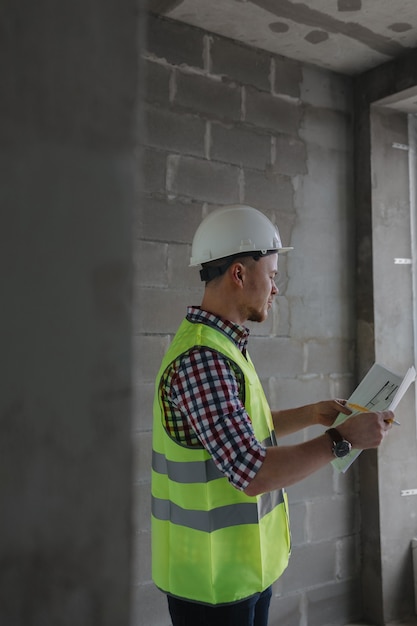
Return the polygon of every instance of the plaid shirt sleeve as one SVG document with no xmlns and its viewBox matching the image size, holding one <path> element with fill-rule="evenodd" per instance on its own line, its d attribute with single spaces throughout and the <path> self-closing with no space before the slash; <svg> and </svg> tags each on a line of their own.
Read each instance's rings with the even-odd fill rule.
<svg viewBox="0 0 417 626">
<path fill-rule="evenodd" d="M 244 490 L 255 476 L 264 461 L 266 453 L 265 448 L 255 437 L 251 421 L 239 396 L 239 386 L 235 373 L 226 359 L 216 351 L 198 348 L 191 351 L 184 356 L 171 382 L 171 399 L 177 408 L 188 420 L 201 443 L 209 453 L 216 465 L 237 489 Z"/>
</svg>

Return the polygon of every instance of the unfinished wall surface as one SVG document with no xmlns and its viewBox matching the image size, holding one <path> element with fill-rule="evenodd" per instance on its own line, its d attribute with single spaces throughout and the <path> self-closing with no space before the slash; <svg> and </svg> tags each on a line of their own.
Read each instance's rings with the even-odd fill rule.
<svg viewBox="0 0 417 626">
<path fill-rule="evenodd" d="M 136 158 L 138 103 L 138 3 L 127 0 L 82 0 L 67 5 L 51 2 L 2 2 L 0 25 L 0 71 L 3 92 L 0 99 L 1 311 L 2 324 L 0 426 L 0 624 L 7 626 L 71 625 L 84 626 L 126 626 L 129 622 L 131 535 L 131 435 L 130 414 L 131 372 L 131 225 L 138 169 Z"/>
<path fill-rule="evenodd" d="M 355 85 L 356 155 L 357 269 L 358 366 L 361 373 L 375 360 L 403 375 L 414 360 L 416 312 L 413 308 L 413 276 L 416 250 L 412 248 L 412 225 L 416 219 L 411 214 L 410 182 L 408 122 L 406 113 L 401 112 L 402 93 L 408 95 L 417 86 L 416 56 L 415 51 L 399 61 L 388 63 L 358 78 Z M 359 463 L 360 471 L 363 553 L 362 584 L 364 591 L 364 615 L 379 625 L 414 614 L 411 542 L 417 531 L 415 516 L 415 496 L 404 496 L 403 492 L 415 488 L 417 448 L 415 413 L 415 390 L 411 388 L 397 410 L 402 427 L 392 434 L 380 450 L 362 456 Z M 395 264 L 395 258 L 413 259 L 413 265 Z"/>
<path fill-rule="evenodd" d="M 133 626 L 169 626 L 165 597 L 151 583 L 150 558 L 150 469 L 153 384 L 160 361 L 189 304 L 200 304 L 202 291 L 197 269 L 188 267 L 191 239 L 203 216 L 214 206 L 245 201 L 266 213 L 280 228 L 283 244 L 296 247 L 280 265 L 280 294 L 266 323 L 251 326 L 250 351 L 273 408 L 295 406 L 325 398 L 348 396 L 354 383 L 353 347 L 354 343 L 353 294 L 354 255 L 351 219 L 352 167 L 350 80 L 257 50 L 168 19 L 149 16 L 147 51 L 144 57 L 147 74 L 146 106 L 147 132 L 144 154 L 144 180 L 135 233 L 136 292 L 142 308 L 134 329 L 136 403 L 134 410 L 136 536 L 133 617 Z M 359 580 L 359 536 L 360 524 L 356 467 L 344 475 L 335 474 L 330 466 L 290 490 L 293 549 L 290 566 L 274 588 L 270 623 L 282 626 L 344 624 L 361 615 Z"/>
<path fill-rule="evenodd" d="M 395 263 L 395 259 L 411 259 L 410 214 L 408 132 L 407 115 L 387 109 L 379 108 L 372 111 L 371 132 L 373 187 L 373 237 L 375 321 L 375 353 L 377 362 L 388 364 L 394 372 L 405 373 L 408 367 L 414 363 L 413 337 L 412 264 Z M 415 489 L 417 482 L 417 447 L 414 389 L 412 387 L 395 412 L 402 426 L 395 429 L 378 455 L 378 470 L 381 554 L 384 616 L 387 621 L 413 613 L 413 582 L 411 541 L 417 534 L 416 495 L 402 496 L 404 490 Z M 386 288 L 390 284 L 389 297 Z"/>
</svg>

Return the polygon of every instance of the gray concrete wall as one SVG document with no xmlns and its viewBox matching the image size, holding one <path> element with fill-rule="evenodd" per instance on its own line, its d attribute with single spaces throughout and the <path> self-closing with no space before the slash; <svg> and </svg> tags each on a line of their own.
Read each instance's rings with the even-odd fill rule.
<svg viewBox="0 0 417 626">
<path fill-rule="evenodd" d="M 401 107 L 402 94 L 417 86 L 416 51 L 396 61 L 385 64 L 355 79 L 355 136 L 357 259 L 357 364 L 361 376 L 375 358 L 399 373 L 404 373 L 415 357 L 413 353 L 414 337 L 412 301 L 412 279 L 411 266 L 395 266 L 394 257 L 415 257 L 416 251 L 411 249 L 408 152 L 394 149 L 393 143 L 408 145 L 407 116 L 395 110 L 395 104 Z M 411 541 L 417 530 L 415 523 L 415 497 L 400 496 L 416 479 L 415 390 L 411 389 L 400 405 L 398 412 L 402 426 L 380 451 L 362 455 L 359 464 L 360 471 L 363 557 L 362 582 L 364 593 L 364 615 L 379 624 L 411 615 L 414 611 L 411 565 Z M 394 104 L 394 108 L 382 110 L 371 105 L 388 99 Z"/>
<path fill-rule="evenodd" d="M 83 0 L 66 4 L 51 2 L 4 2 L 0 10 L 0 71 L 2 87 L 0 100 L 1 312 L 0 477 L 0 624 L 5 626 L 74 625 L 81 626 L 128 626 L 130 605 L 131 511 L 131 424 L 130 420 L 131 370 L 131 225 L 138 168 L 136 160 L 138 101 L 138 3 L 128 0 Z"/>
<path fill-rule="evenodd" d="M 296 248 L 281 265 L 280 295 L 266 324 L 252 327 L 250 350 L 273 407 L 288 407 L 334 396 L 347 396 L 354 385 L 354 268 L 352 210 L 352 133 L 350 80 L 312 67 L 280 58 L 169 20 L 150 18 L 145 62 L 147 70 L 146 110 L 147 120 L 141 209 L 137 216 L 135 252 L 136 268 L 135 289 L 143 311 L 135 321 L 134 336 L 136 400 L 134 414 L 134 438 L 137 462 L 134 477 L 136 524 L 133 625 L 167 626 L 169 622 L 165 599 L 150 581 L 150 461 L 153 382 L 159 363 L 189 304 L 200 304 L 202 289 L 197 270 L 188 268 L 191 240 L 197 224 L 213 205 L 244 201 L 261 209 L 280 226 L 283 242 Z M 342 624 L 362 615 L 359 582 L 360 556 L 360 516 L 356 467 L 341 477 L 329 467 L 289 490 L 293 536 L 293 551 L 290 566 L 274 589 L 270 624 L 320 626 Z"/>
<path fill-rule="evenodd" d="M 412 258 L 411 239 L 409 164 L 409 151 L 403 148 L 409 146 L 407 115 L 390 109 L 378 108 L 371 111 L 371 144 L 373 188 L 372 197 L 374 299 L 375 303 L 375 352 L 377 361 L 388 365 L 395 372 L 404 373 L 414 361 L 414 327 L 413 318 L 416 313 L 413 309 L 412 265 L 395 264 L 395 258 Z M 417 523 L 416 516 L 417 496 L 402 496 L 404 490 L 415 489 L 417 484 L 417 446 L 414 387 L 412 387 L 397 409 L 397 416 L 402 425 L 393 432 L 378 455 L 378 490 L 379 494 L 383 613 L 386 622 L 413 613 L 414 602 L 411 540 L 417 535 Z"/>
</svg>

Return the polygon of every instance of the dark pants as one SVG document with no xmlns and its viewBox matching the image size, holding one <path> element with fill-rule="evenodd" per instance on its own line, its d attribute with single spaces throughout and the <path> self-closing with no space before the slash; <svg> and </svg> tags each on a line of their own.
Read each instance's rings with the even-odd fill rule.
<svg viewBox="0 0 417 626">
<path fill-rule="evenodd" d="M 258 594 L 248 599 L 237 603 L 220 606 L 209 606 L 195 603 L 175 598 L 168 596 L 168 604 L 173 626 L 267 626 L 269 606 L 272 593 L 271 586 L 263 592 Z"/>
</svg>

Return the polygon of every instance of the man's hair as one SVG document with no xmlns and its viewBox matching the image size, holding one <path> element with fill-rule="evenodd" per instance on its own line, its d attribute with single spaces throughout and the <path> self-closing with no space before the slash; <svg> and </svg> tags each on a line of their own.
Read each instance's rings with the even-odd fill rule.
<svg viewBox="0 0 417 626">
<path fill-rule="evenodd" d="M 210 281 L 223 275 L 232 263 L 240 259 L 244 259 L 249 257 L 256 261 L 265 256 L 276 253 L 278 250 L 268 250 L 264 252 L 262 251 L 240 253 L 205 263 L 202 264 L 202 268 L 200 271 L 200 276 L 202 281 L 209 283 Z"/>
</svg>

